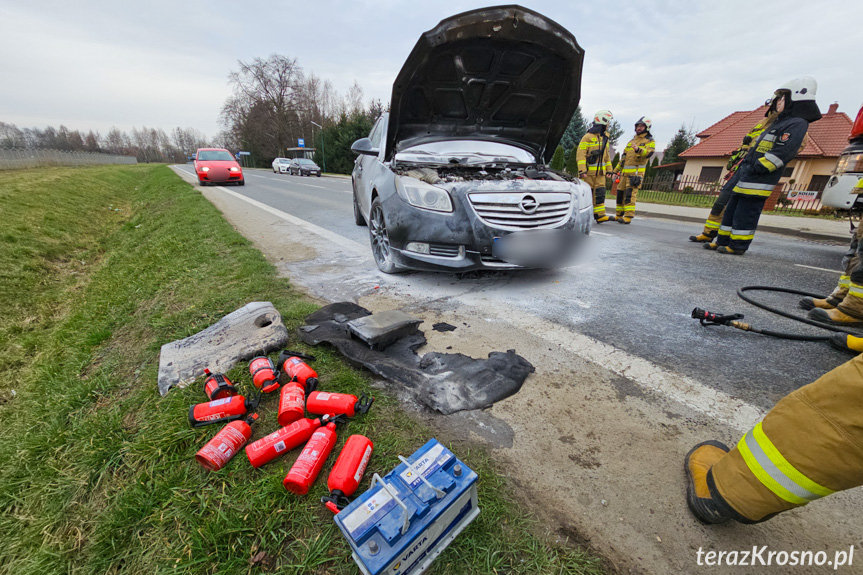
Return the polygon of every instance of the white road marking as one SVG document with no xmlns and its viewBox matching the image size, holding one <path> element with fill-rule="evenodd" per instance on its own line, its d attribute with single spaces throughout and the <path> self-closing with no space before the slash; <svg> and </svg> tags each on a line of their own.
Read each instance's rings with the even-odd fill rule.
<svg viewBox="0 0 863 575">
<path fill-rule="evenodd" d="M 607 236 L 612 236 L 613 234 L 601 232 L 599 232 L 591 230 L 590 234 L 592 235 Z"/>
<path fill-rule="evenodd" d="M 801 264 L 794 264 L 795 266 L 805 268 L 833 273 L 834 274 L 841 273 L 841 270 L 821 268 L 821 267 L 810 266 Z"/>
<path fill-rule="evenodd" d="M 552 344 L 556 344 L 573 354 L 631 380 L 646 390 L 654 392 L 741 431 L 746 431 L 766 415 L 763 410 L 718 390 L 701 384 L 693 379 L 665 369 L 649 361 L 550 321 L 541 319 L 497 302 L 492 303 L 485 300 L 486 294 L 474 294 L 468 293 L 452 298 L 482 311 L 481 316 L 491 316 L 526 329 Z M 219 186 L 215 188 L 332 242 L 342 249 L 347 249 L 361 256 L 368 256 L 368 246 L 359 243 L 223 187 Z M 392 280 L 391 286 L 400 292 L 409 287 L 397 278 L 387 277 Z"/>
</svg>

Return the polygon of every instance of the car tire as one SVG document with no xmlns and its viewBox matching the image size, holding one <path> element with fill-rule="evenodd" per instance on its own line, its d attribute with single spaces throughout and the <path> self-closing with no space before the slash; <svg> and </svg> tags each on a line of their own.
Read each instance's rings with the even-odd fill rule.
<svg viewBox="0 0 863 575">
<path fill-rule="evenodd" d="M 244 179 L 237 182 L 237 185 L 242 186 L 246 185 L 245 184 Z"/>
<path fill-rule="evenodd" d="M 372 201 L 369 222 L 370 241 L 374 260 L 379 270 L 384 273 L 391 274 L 398 273 L 401 269 L 392 261 L 392 253 L 387 230 L 382 204 L 379 197 Z"/>
<path fill-rule="evenodd" d="M 356 226 L 367 226 L 367 223 L 361 212 L 359 208 L 356 192 L 355 190 L 352 195 L 353 197 L 353 209 Z"/>
<path fill-rule="evenodd" d="M 199 185 L 202 187 L 204 187 L 206 184 L 207 183 L 202 180 L 199 180 Z"/>
<path fill-rule="evenodd" d="M 320 179 L 321 175 L 320 172 L 319 174 L 318 172 L 317 177 L 319 177 Z"/>
</svg>

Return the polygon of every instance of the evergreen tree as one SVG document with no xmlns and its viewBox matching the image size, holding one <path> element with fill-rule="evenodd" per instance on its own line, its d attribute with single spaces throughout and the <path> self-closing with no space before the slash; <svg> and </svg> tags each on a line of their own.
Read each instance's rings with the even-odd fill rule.
<svg viewBox="0 0 863 575">
<path fill-rule="evenodd" d="M 561 139 L 561 145 L 567 150 L 571 149 L 577 145 L 588 130 L 588 123 L 586 119 L 583 115 L 580 106 L 573 115 Z"/>
<path fill-rule="evenodd" d="M 570 151 L 568 159 L 566 165 L 566 171 L 573 175 L 577 175 L 579 170 L 578 171 L 577 156 L 577 147 L 573 147 Z"/>
<path fill-rule="evenodd" d="M 556 149 L 553 155 L 550 167 L 555 170 L 561 171 L 564 167 L 564 148 L 559 145 Z"/>
<path fill-rule="evenodd" d="M 664 150 L 663 163 L 668 164 L 677 162 L 680 154 L 695 144 L 697 139 L 695 135 L 695 130 L 693 126 L 688 127 L 684 124 L 679 129 L 668 145 Z"/>
<path fill-rule="evenodd" d="M 620 152 L 617 152 L 612 160 L 612 170 L 616 170 L 618 165 L 620 162 Z"/>
<path fill-rule="evenodd" d="M 612 146 L 616 147 L 624 131 L 620 124 L 617 120 L 612 120 L 612 121 L 607 128 L 607 132 L 609 141 Z"/>
</svg>

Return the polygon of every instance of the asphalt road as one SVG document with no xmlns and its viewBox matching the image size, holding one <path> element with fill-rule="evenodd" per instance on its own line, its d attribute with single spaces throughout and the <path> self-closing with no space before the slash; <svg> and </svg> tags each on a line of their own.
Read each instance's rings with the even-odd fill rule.
<svg viewBox="0 0 863 575">
<path fill-rule="evenodd" d="M 825 344 L 779 340 L 723 327 L 702 328 L 689 314 L 695 306 L 722 313 L 745 313 L 746 321 L 758 327 L 778 331 L 819 334 L 824 332 L 756 308 L 737 298 L 736 290 L 743 285 L 780 286 L 821 293 L 832 290 L 845 247 L 766 233 L 758 234 L 750 252 L 742 258 L 715 254 L 687 241 L 687 236 L 698 231 L 696 225 L 660 219 L 637 218 L 631 226 L 610 223 L 594 226 L 588 255 L 577 266 L 555 271 L 493 273 L 494 282 L 483 276 L 457 279 L 466 289 L 477 290 L 586 335 L 763 408 L 769 408 L 778 398 L 813 380 L 849 358 Z M 273 207 L 360 244 L 369 245 L 367 228 L 353 225 L 350 180 L 330 177 L 299 177 L 249 169 L 245 186 L 230 190 Z M 794 311 L 798 297 L 765 293 L 755 296 Z M 410 273 L 411 281 L 440 281 L 438 274 Z M 178 168 L 191 174 L 189 165 Z"/>
</svg>

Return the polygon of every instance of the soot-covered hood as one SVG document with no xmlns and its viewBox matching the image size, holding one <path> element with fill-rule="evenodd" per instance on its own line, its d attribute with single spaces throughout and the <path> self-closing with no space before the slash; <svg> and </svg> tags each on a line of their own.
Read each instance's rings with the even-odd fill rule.
<svg viewBox="0 0 863 575">
<path fill-rule="evenodd" d="M 512 5 L 478 9 L 447 18 L 421 36 L 397 77 L 393 87 L 386 148 L 388 160 L 396 152 L 421 143 L 450 139 L 481 139 L 511 143 L 529 149 L 539 160 L 549 161 L 579 103 L 581 74 L 584 52 L 571 33 L 555 22 L 531 10 L 519 6 Z"/>
</svg>

